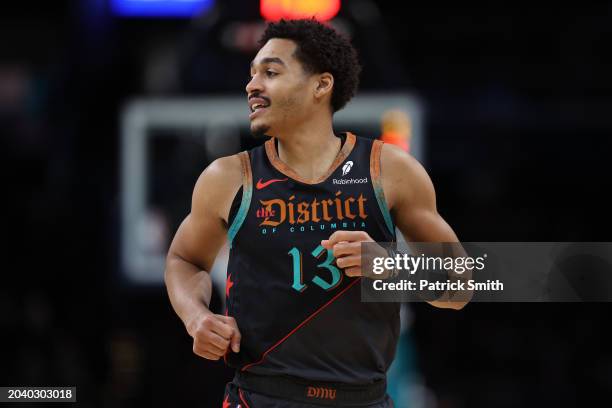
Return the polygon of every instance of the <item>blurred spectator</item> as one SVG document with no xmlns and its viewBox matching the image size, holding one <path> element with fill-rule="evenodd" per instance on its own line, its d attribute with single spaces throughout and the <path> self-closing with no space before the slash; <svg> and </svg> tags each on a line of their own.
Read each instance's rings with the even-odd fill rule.
<svg viewBox="0 0 612 408">
<path fill-rule="evenodd" d="M 410 152 L 410 142 L 412 137 L 411 128 L 411 120 L 406 112 L 398 110 L 391 110 L 384 114 L 381 122 L 382 132 L 380 139 L 386 143 L 393 144 L 400 147 L 406 152 Z"/>
</svg>

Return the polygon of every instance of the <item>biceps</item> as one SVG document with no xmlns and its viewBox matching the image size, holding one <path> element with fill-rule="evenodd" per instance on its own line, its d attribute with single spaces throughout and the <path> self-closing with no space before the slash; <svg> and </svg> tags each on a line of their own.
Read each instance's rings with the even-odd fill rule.
<svg viewBox="0 0 612 408">
<path fill-rule="evenodd" d="M 458 238 L 452 229 L 448 224 L 435 210 L 427 208 L 422 209 L 411 209 L 399 212 L 396 216 L 396 222 L 399 229 L 407 240 L 415 242 L 457 242 Z"/>
<path fill-rule="evenodd" d="M 190 213 L 181 224 L 178 229 L 169 250 L 169 256 L 177 256 L 205 270 L 210 271 L 217 254 L 223 245 L 226 239 L 226 230 L 221 220 L 213 217 L 195 217 Z"/>
</svg>

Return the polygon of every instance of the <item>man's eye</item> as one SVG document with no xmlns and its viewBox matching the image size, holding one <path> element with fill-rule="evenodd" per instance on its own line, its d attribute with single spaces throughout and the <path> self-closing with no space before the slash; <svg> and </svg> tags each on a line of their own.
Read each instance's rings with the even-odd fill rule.
<svg viewBox="0 0 612 408">
<path fill-rule="evenodd" d="M 277 73 L 272 71 L 268 71 L 270 70 L 266 71 L 266 74 L 271 77 L 277 75 Z"/>
</svg>

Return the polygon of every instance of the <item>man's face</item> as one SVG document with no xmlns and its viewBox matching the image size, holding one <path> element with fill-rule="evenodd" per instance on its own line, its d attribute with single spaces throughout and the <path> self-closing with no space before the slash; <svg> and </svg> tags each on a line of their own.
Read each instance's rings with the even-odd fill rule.
<svg viewBox="0 0 612 408">
<path fill-rule="evenodd" d="M 312 95 L 308 92 L 312 87 L 312 76 L 305 73 L 300 62 L 293 55 L 297 45 L 292 40 L 282 39 L 271 39 L 260 49 L 251 65 L 250 71 L 251 79 L 247 85 L 246 89 L 250 111 L 250 123 L 251 133 L 257 137 L 265 135 L 276 136 L 284 130 L 304 120 L 309 116 Z"/>
</svg>

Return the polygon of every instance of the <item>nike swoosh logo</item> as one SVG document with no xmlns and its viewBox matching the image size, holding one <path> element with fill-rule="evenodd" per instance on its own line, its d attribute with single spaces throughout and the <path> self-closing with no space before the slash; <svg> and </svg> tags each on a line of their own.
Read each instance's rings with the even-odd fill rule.
<svg viewBox="0 0 612 408">
<path fill-rule="evenodd" d="M 257 183 L 256 186 L 257 190 L 262 189 L 266 187 L 272 183 L 277 182 L 287 181 L 288 179 L 289 178 L 279 179 L 271 179 L 265 182 L 262 182 L 262 179 L 260 178 Z"/>
</svg>

